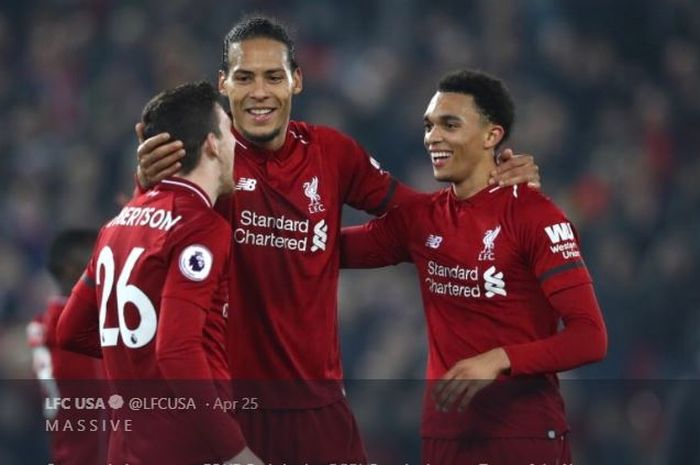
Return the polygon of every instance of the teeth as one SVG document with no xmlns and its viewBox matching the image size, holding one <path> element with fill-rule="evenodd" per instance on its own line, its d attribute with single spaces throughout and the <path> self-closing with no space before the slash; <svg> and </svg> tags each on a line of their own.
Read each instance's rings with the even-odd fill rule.
<svg viewBox="0 0 700 465">
<path fill-rule="evenodd" d="M 255 109 L 249 109 L 248 111 L 251 113 L 255 115 L 263 115 L 268 114 L 273 111 L 271 110 L 273 109 L 259 109 L 253 108 Z"/>
<path fill-rule="evenodd" d="M 432 152 L 431 155 L 432 160 L 438 160 L 445 159 L 451 157 L 452 153 L 450 152 Z"/>
</svg>

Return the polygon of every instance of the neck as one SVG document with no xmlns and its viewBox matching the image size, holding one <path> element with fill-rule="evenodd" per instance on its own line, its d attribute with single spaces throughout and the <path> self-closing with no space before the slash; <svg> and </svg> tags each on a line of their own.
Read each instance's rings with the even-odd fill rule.
<svg viewBox="0 0 700 465">
<path fill-rule="evenodd" d="M 219 178 L 218 173 L 213 172 L 213 167 L 209 167 L 209 165 L 201 162 L 199 166 L 189 173 L 185 175 L 179 173 L 176 175 L 191 182 L 196 185 L 204 191 L 209 199 L 212 205 L 214 205 L 220 194 Z"/>
<path fill-rule="evenodd" d="M 469 198 L 488 186 L 488 181 L 492 170 L 496 168 L 495 158 L 493 153 L 489 153 L 488 155 L 483 157 L 482 161 L 475 165 L 468 175 L 461 181 L 452 183 L 452 188 L 456 198 L 463 199 Z"/>
</svg>

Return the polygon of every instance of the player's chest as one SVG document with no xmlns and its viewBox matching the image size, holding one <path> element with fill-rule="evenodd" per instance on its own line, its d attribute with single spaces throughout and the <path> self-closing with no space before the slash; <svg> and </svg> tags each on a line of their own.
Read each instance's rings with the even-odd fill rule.
<svg viewBox="0 0 700 465">
<path fill-rule="evenodd" d="M 263 162 L 242 158 L 237 159 L 234 172 L 234 179 L 236 190 L 236 204 L 238 209 L 252 210 L 259 214 L 285 214 L 299 220 L 305 219 L 316 220 L 333 215 L 342 207 L 342 201 L 339 196 L 337 167 L 329 163 L 317 154 L 312 152 L 283 162 L 274 160 Z"/>
<path fill-rule="evenodd" d="M 510 283 L 519 276 L 524 268 L 524 259 L 517 245 L 517 240 L 513 233 L 512 228 L 496 215 L 483 214 L 478 216 L 469 214 L 453 215 L 438 215 L 428 222 L 423 222 L 413 231 L 411 239 L 411 254 L 421 277 L 422 283 L 428 291 L 440 297 L 455 298 L 499 299 L 506 297 Z"/>
</svg>

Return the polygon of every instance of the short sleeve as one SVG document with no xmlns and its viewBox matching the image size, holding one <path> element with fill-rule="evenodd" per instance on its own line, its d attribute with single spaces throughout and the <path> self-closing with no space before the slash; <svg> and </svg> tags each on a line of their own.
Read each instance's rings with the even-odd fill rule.
<svg viewBox="0 0 700 465">
<path fill-rule="evenodd" d="M 525 188 L 521 190 L 523 194 L 523 207 L 515 214 L 516 222 L 519 226 L 520 237 L 529 263 L 545 294 L 549 296 L 558 291 L 582 284 L 591 283 L 591 278 L 584 261 L 581 252 L 578 234 L 571 222 L 553 202 L 538 192 Z"/>
<path fill-rule="evenodd" d="M 185 225 L 178 233 L 170 252 L 170 261 L 161 297 L 182 300 L 189 302 L 205 309 L 209 308 L 218 285 L 227 269 L 230 259 L 231 230 L 229 225 L 217 215 L 213 214 L 205 217 L 195 217 Z"/>
</svg>

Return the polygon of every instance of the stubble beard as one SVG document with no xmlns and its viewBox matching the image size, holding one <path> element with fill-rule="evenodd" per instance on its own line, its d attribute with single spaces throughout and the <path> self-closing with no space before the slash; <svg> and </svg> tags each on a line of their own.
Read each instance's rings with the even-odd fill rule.
<svg viewBox="0 0 700 465">
<path fill-rule="evenodd" d="M 246 131 L 242 131 L 243 136 L 250 142 L 255 145 L 264 145 L 270 142 L 276 138 L 281 132 L 281 128 L 277 128 L 266 134 L 252 134 Z"/>
</svg>

